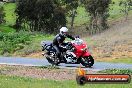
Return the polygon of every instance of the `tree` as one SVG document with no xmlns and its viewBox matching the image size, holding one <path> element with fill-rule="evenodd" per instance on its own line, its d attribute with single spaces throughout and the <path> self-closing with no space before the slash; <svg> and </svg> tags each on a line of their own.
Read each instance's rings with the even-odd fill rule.
<svg viewBox="0 0 132 88">
<path fill-rule="evenodd" d="M 6 21 L 4 19 L 5 15 L 2 3 L 0 3 L 0 24 L 4 22 Z"/>
<path fill-rule="evenodd" d="M 17 6 L 16 11 L 15 11 L 18 16 L 17 20 L 16 21 L 16 27 L 20 28 L 24 25 L 22 24 L 28 25 L 30 30 L 33 31 L 43 31 L 49 33 L 53 33 L 59 30 L 56 30 L 62 26 L 65 26 L 66 25 L 66 21 L 65 12 L 63 8 L 62 8 L 58 2 L 58 0 L 19 0 L 17 4 Z"/>
<path fill-rule="evenodd" d="M 73 26 L 76 14 L 77 14 L 77 10 L 76 12 L 78 5 L 79 7 L 79 0 L 65 0 L 66 8 L 68 16 L 71 17 L 71 29 L 73 29 Z"/>
<path fill-rule="evenodd" d="M 71 18 L 71 22 L 70 23 L 71 29 L 73 29 L 73 26 L 76 14 L 77 14 L 77 10 L 76 12 L 78 5 L 79 7 L 79 0 L 55 0 L 56 3 L 63 8 L 65 15 L 66 16 Z"/>
<path fill-rule="evenodd" d="M 109 18 L 109 12 L 108 14 L 109 10 L 109 5 L 111 2 L 111 0 L 84 0 L 83 2 L 85 6 L 86 11 L 89 13 L 90 17 L 90 24 L 88 28 L 89 29 L 90 29 L 92 34 L 98 32 L 100 32 L 100 30 L 104 30 L 108 28 L 107 21 L 108 16 Z"/>
<path fill-rule="evenodd" d="M 119 4 L 119 6 L 123 7 L 119 10 L 124 13 L 126 19 L 127 21 L 128 14 L 131 9 L 132 11 L 132 0 L 121 0 Z"/>
</svg>

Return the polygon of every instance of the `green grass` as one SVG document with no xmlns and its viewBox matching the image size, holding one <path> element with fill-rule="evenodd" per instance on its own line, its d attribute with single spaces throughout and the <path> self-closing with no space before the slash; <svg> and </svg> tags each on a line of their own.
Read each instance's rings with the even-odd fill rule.
<svg viewBox="0 0 132 88">
<path fill-rule="evenodd" d="M 9 32 L 6 33 L 0 32 L 0 54 L 2 55 L 9 56 L 13 54 L 14 52 L 16 56 L 17 55 L 21 55 L 20 56 L 24 55 L 28 55 L 28 54 L 41 51 L 41 46 L 40 42 L 44 40 L 44 41 L 48 40 L 47 41 L 53 40 L 53 35 L 45 34 L 36 33 L 30 32 L 32 33 L 21 31 L 20 32 L 10 33 L 12 32 L 7 33 Z"/>
<path fill-rule="evenodd" d="M 109 60 L 96 60 L 99 62 L 103 62 L 116 63 L 121 63 L 132 64 L 132 58 L 130 57 L 126 58 L 117 58 Z"/>
<path fill-rule="evenodd" d="M 24 48 L 15 52 L 17 56 L 18 55 L 27 55 L 31 53 L 38 52 L 42 51 L 41 50 L 41 43 L 40 45 L 41 41 L 52 41 L 54 37 L 55 36 L 47 34 L 33 33 L 30 37 L 31 42 L 30 43 L 29 45 L 25 45 Z"/>
<path fill-rule="evenodd" d="M 12 76 L 0 75 L 0 88 L 131 88 L 132 84 L 132 82 L 129 84 L 86 84 L 83 86 L 78 85 L 75 80 L 61 81 L 48 80 L 40 79 L 27 78 Z"/>
<path fill-rule="evenodd" d="M 49 34 L 45 34 L 33 32 L 31 33 L 25 32 L 23 31 L 17 32 L 16 33 L 14 29 L 8 26 L 4 25 L 0 25 L 0 54 L 2 55 L 9 56 L 13 54 L 14 52 L 16 56 L 17 55 L 26 55 L 32 53 L 41 51 L 41 47 L 40 43 L 42 40 L 47 41 L 45 40 L 50 41 L 50 40 L 52 41 L 54 36 Z M 24 44 L 24 41 L 25 43 L 28 39 L 28 43 Z"/>
<path fill-rule="evenodd" d="M 107 69 L 105 70 L 99 71 L 99 73 L 103 73 L 112 74 L 132 74 L 132 69 Z"/>
<path fill-rule="evenodd" d="M 60 69 L 58 66 L 50 65 L 46 66 L 39 66 L 36 68 L 47 69 Z"/>
<path fill-rule="evenodd" d="M 29 45 L 30 43 L 30 33 L 26 32 L 22 32 L 24 31 L 20 32 L 16 32 L 14 33 L 12 32 L 6 33 L 0 32 L 0 54 L 4 54 L 7 53 L 11 54 L 18 50 L 23 49 L 24 45 Z"/>
<path fill-rule="evenodd" d="M 14 32 L 15 34 L 15 29 L 10 27 L 10 26 L 0 24 L 0 32 L 9 33 L 10 32 Z"/>
<path fill-rule="evenodd" d="M 2 6 L 4 6 L 5 18 L 4 18 L 6 21 L 6 23 L 2 24 L 0 24 L 0 32 L 8 33 L 11 32 L 15 32 L 15 29 L 11 27 L 11 26 L 15 24 L 16 17 L 14 12 L 16 7 L 16 4 L 14 3 L 6 3 Z"/>
<path fill-rule="evenodd" d="M 107 62 L 116 63 L 121 63 L 132 64 L 132 57 L 127 57 L 123 58 L 117 58 L 109 60 L 103 60 L 98 62 L 105 62 L 103 61 Z"/>
<path fill-rule="evenodd" d="M 119 63 L 127 63 L 132 64 L 132 58 L 130 57 L 126 58 L 118 58 L 110 61 L 110 62 Z"/>
<path fill-rule="evenodd" d="M 89 22 L 89 20 L 88 13 L 86 11 L 84 7 L 79 7 L 77 8 L 77 12 L 74 22 L 74 26 L 81 26 L 81 25 Z M 67 17 L 68 22 L 68 26 L 70 26 L 71 18 Z"/>
<path fill-rule="evenodd" d="M 15 11 L 16 5 L 15 3 L 8 3 L 4 4 L 4 10 L 6 14 L 5 13 L 6 17 L 5 15 L 6 25 L 13 25 L 15 23 L 16 17 L 14 11 Z"/>
</svg>

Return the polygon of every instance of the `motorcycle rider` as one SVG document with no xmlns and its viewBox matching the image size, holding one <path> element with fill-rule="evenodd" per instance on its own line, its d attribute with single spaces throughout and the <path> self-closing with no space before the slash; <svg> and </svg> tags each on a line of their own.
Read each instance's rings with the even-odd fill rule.
<svg viewBox="0 0 132 88">
<path fill-rule="evenodd" d="M 66 44 L 65 42 L 64 44 L 65 38 L 69 38 L 73 40 L 74 40 L 76 39 L 72 36 L 68 34 L 67 35 L 68 30 L 67 27 L 63 27 L 60 29 L 60 33 L 56 35 L 54 39 L 53 40 L 53 46 L 56 50 L 58 58 L 60 58 L 60 54 L 62 47 L 63 49 Z"/>
</svg>

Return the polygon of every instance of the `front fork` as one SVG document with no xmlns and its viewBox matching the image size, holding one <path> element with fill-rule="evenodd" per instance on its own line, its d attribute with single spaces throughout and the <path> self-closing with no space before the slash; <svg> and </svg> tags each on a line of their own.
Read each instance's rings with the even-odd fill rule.
<svg viewBox="0 0 132 88">
<path fill-rule="evenodd" d="M 80 63 L 81 63 L 81 59 L 84 57 L 87 57 L 91 55 L 88 51 L 84 51 L 80 57 L 78 58 L 77 62 Z"/>
</svg>

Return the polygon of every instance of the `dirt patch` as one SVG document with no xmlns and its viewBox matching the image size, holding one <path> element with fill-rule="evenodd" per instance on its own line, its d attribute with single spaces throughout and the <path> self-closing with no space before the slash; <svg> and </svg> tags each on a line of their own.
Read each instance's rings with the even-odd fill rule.
<svg viewBox="0 0 132 88">
<path fill-rule="evenodd" d="M 98 60 L 102 60 L 102 61 L 111 59 L 120 58 L 132 58 L 132 29 L 131 31 L 132 25 L 132 19 L 127 19 L 129 20 L 122 22 L 124 21 L 119 21 L 113 25 L 112 24 L 110 29 L 103 32 L 99 34 L 97 34 L 91 37 L 91 40 L 97 43 L 95 44 L 97 45 L 90 45 L 92 49 L 92 53 L 94 57 Z"/>
<path fill-rule="evenodd" d="M 16 66 L 4 65 L 0 65 L 0 74 L 3 74 L 13 76 L 27 77 L 36 78 L 44 79 L 59 80 L 75 80 L 76 78 L 77 70 L 69 69 L 55 69 L 41 68 L 37 67 L 21 66 Z M 90 71 L 88 72 L 90 73 L 94 73 L 96 72 Z"/>
<path fill-rule="evenodd" d="M 42 59 L 40 58 L 44 58 L 45 57 L 41 54 L 44 52 L 36 52 L 32 53 L 28 55 L 24 55 L 23 57 L 28 57 Z"/>
</svg>

